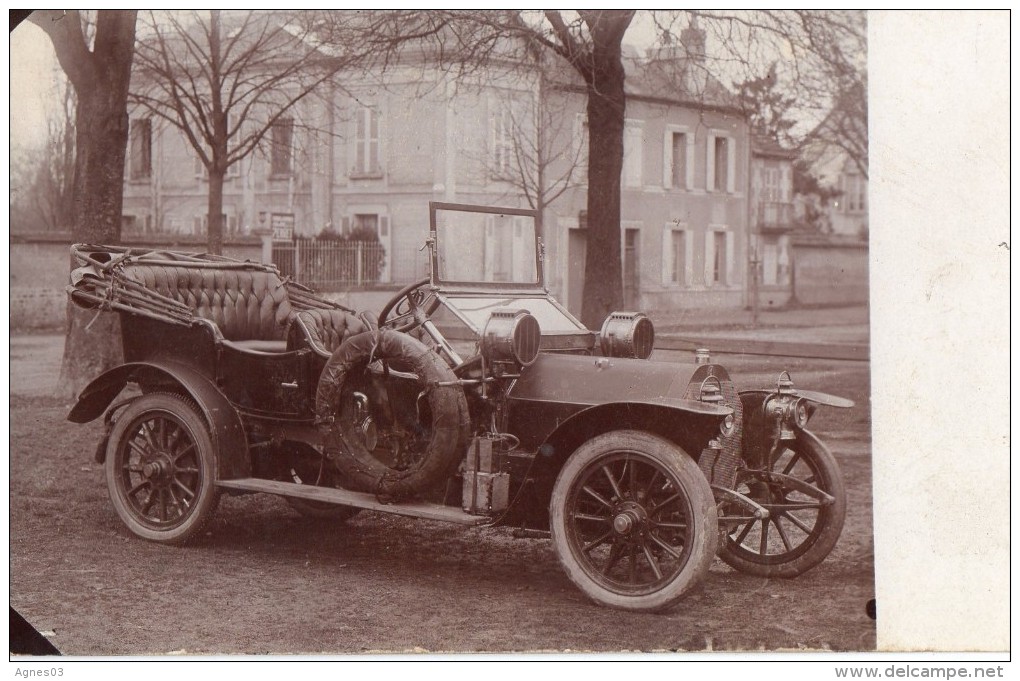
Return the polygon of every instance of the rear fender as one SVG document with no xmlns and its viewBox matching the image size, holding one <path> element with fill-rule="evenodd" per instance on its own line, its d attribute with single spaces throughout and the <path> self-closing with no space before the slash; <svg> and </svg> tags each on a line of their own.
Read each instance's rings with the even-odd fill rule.
<svg viewBox="0 0 1020 681">
<path fill-rule="evenodd" d="M 198 406 L 210 427 L 210 432 L 217 458 L 217 479 L 227 479 L 250 476 L 250 466 L 247 439 L 240 417 L 227 399 L 216 387 L 214 383 L 191 367 L 168 361 L 130 362 L 109 370 L 92 381 L 82 392 L 67 417 L 71 422 L 84 423 L 97 419 L 111 404 L 129 382 L 142 383 L 152 386 L 164 386 L 168 389 L 178 389 L 190 397 Z"/>
</svg>

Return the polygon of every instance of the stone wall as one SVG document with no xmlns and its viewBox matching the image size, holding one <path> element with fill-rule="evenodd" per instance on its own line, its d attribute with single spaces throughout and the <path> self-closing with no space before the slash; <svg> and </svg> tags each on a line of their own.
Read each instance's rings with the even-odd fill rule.
<svg viewBox="0 0 1020 681">
<path fill-rule="evenodd" d="M 831 306 L 867 303 L 869 299 L 868 243 L 852 238 L 844 239 L 834 236 L 818 237 L 798 234 L 793 241 L 793 280 L 794 298 L 797 304 L 817 306 Z"/>
<path fill-rule="evenodd" d="M 12 236 L 9 249 L 10 293 L 10 331 L 17 332 L 46 330 L 61 331 L 65 328 L 67 298 L 65 288 L 68 284 L 71 265 L 70 253 L 71 239 L 65 234 L 31 236 Z M 168 239 L 150 240 L 125 239 L 123 245 L 142 248 L 161 248 L 189 252 L 200 252 L 204 250 L 205 242 L 198 240 L 172 240 Z M 261 243 L 257 238 L 227 242 L 224 246 L 224 255 L 235 258 L 261 261 L 262 254 Z"/>
</svg>

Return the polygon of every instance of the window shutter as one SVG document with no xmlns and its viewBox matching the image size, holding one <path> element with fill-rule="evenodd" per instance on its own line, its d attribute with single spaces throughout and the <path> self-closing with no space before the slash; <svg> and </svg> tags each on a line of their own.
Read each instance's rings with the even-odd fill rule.
<svg viewBox="0 0 1020 681">
<path fill-rule="evenodd" d="M 693 246 L 692 231 L 688 229 L 683 230 L 685 263 L 684 264 L 684 282 L 685 286 L 689 287 L 693 285 Z"/>
<path fill-rule="evenodd" d="M 704 231 L 705 239 L 705 251 L 704 274 L 704 282 L 707 288 L 713 285 L 714 266 L 715 246 L 714 231 L 710 230 Z"/>
<path fill-rule="evenodd" d="M 715 157 L 716 135 L 708 135 L 706 146 L 706 182 L 705 187 L 707 191 L 715 191 Z"/>
<path fill-rule="evenodd" d="M 663 229 L 661 254 L 662 260 L 662 267 L 661 274 L 663 286 L 669 286 L 672 282 L 672 271 L 673 259 L 676 255 L 672 245 L 673 231 L 670 224 L 666 224 Z"/>
<path fill-rule="evenodd" d="M 725 257 L 725 284 L 730 285 L 735 283 L 734 275 L 735 245 L 735 232 L 728 230 L 725 234 L 725 246 L 726 250 Z"/>
<path fill-rule="evenodd" d="M 672 188 L 672 165 L 673 153 L 672 148 L 673 131 L 667 129 L 664 134 L 663 149 L 663 187 L 667 189 Z"/>
<path fill-rule="evenodd" d="M 686 135 L 686 169 L 685 167 L 686 176 L 685 181 L 686 189 L 694 189 L 694 183 L 695 148 L 694 140 L 695 138 L 693 133 Z"/>
<path fill-rule="evenodd" d="M 345 235 L 349 234 L 351 230 L 350 217 L 344 216 L 341 220 L 341 234 Z"/>
<path fill-rule="evenodd" d="M 735 188 L 736 148 L 736 142 L 734 137 L 727 137 L 726 143 L 727 157 L 727 184 L 726 191 L 734 194 Z"/>
</svg>

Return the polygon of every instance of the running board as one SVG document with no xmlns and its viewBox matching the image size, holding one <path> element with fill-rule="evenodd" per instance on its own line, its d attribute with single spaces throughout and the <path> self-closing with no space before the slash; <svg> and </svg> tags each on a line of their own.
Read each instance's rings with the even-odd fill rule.
<svg viewBox="0 0 1020 681">
<path fill-rule="evenodd" d="M 241 478 L 216 481 L 217 487 L 250 492 L 259 492 L 347 506 L 393 514 L 425 519 L 449 522 L 465 525 L 479 525 L 490 521 L 489 517 L 467 514 L 458 508 L 420 501 L 395 503 L 381 503 L 375 495 L 347 490 L 254 478 Z"/>
</svg>

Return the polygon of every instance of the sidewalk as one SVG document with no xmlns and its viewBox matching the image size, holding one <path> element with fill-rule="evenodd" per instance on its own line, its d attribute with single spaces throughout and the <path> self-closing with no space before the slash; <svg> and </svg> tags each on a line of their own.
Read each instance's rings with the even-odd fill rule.
<svg viewBox="0 0 1020 681">
<path fill-rule="evenodd" d="M 862 306 L 819 308 L 797 308 L 760 311 L 757 326 L 753 321 L 753 313 L 749 310 L 691 310 L 682 312 L 674 318 L 656 325 L 656 347 L 681 350 L 704 346 L 719 352 L 855 360 L 867 360 L 870 352 L 869 308 Z"/>
<path fill-rule="evenodd" d="M 697 347 L 707 347 L 716 353 L 733 353 L 814 357 L 851 360 L 867 360 L 869 349 L 868 307 L 864 306 L 833 308 L 809 308 L 782 310 L 761 310 L 757 327 L 752 325 L 752 315 L 750 310 L 690 310 L 679 314 L 667 324 L 660 322 L 656 324 L 656 347 L 677 350 L 691 350 Z M 64 337 L 58 334 L 38 335 L 10 335 L 9 342 L 10 370 L 10 391 L 11 395 L 44 396 L 52 394 L 58 380 Z"/>
</svg>

